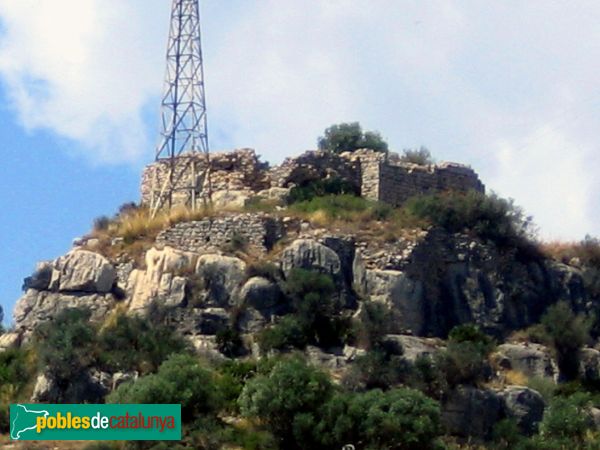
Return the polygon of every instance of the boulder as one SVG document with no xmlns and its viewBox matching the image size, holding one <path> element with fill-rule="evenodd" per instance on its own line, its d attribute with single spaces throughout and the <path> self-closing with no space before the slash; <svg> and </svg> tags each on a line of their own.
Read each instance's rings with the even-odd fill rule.
<svg viewBox="0 0 600 450">
<path fill-rule="evenodd" d="M 272 201 L 277 203 L 283 205 L 286 201 L 291 189 L 289 188 L 273 187 L 268 189 L 262 190 L 256 193 L 256 197 L 260 198 L 261 200 Z"/>
<path fill-rule="evenodd" d="M 585 348 L 580 350 L 579 373 L 582 381 L 593 383 L 596 383 L 600 381 L 600 351 L 590 348 Z"/>
<path fill-rule="evenodd" d="M 216 335 L 221 330 L 227 327 L 229 323 L 229 314 L 225 309 L 219 308 L 208 308 L 200 311 L 199 316 L 197 320 L 196 327 L 198 333 L 204 335 Z"/>
<path fill-rule="evenodd" d="M 0 335 L 0 352 L 2 352 L 10 349 L 19 347 L 21 340 L 21 335 L 18 333 L 11 332 Z"/>
<path fill-rule="evenodd" d="M 240 313 L 237 322 L 237 326 L 242 333 L 254 334 L 260 332 L 267 325 L 267 321 L 263 315 L 256 309 L 247 307 Z"/>
<path fill-rule="evenodd" d="M 179 272 L 193 271 L 196 254 L 181 251 L 168 247 L 161 249 L 152 248 L 148 250 L 145 257 L 146 269 L 142 270 L 137 269 L 130 271 L 126 289 L 130 298 L 129 308 L 132 313 L 144 313 L 152 302 L 158 302 L 168 306 L 179 306 L 184 302 L 186 295 L 186 278 L 175 275 Z"/>
<path fill-rule="evenodd" d="M 246 277 L 246 263 L 239 258 L 214 254 L 209 254 L 198 257 L 195 273 L 203 280 L 203 286 L 205 291 L 204 302 L 206 306 L 226 307 L 235 305 L 238 299 L 242 284 Z"/>
<path fill-rule="evenodd" d="M 405 359 L 413 363 L 420 357 L 431 356 L 440 350 L 440 345 L 438 341 L 434 339 L 403 335 L 386 335 L 383 341 L 383 344 L 387 350 L 396 355 L 401 356 Z"/>
<path fill-rule="evenodd" d="M 23 339 L 26 341 L 30 334 L 39 324 L 51 320 L 62 311 L 69 308 L 84 308 L 90 310 L 91 314 L 91 320 L 96 321 L 103 320 L 109 312 L 113 309 L 117 302 L 115 298 L 112 294 L 100 294 L 66 293 L 43 291 L 37 291 L 30 288 L 17 302 L 14 309 L 15 330 L 20 333 L 24 333 Z"/>
<path fill-rule="evenodd" d="M 243 209 L 252 195 L 251 191 L 243 190 L 218 190 L 211 193 L 211 200 L 214 208 L 219 209 Z"/>
<path fill-rule="evenodd" d="M 348 364 L 348 360 L 341 351 L 338 353 L 332 353 L 326 352 L 319 348 L 314 346 L 307 346 L 305 351 L 308 361 L 315 366 L 325 369 L 344 369 Z"/>
<path fill-rule="evenodd" d="M 43 373 L 39 374 L 36 381 L 31 399 L 31 403 L 67 403 L 71 404 L 88 403 L 99 403 L 109 391 L 112 384 L 112 377 L 106 373 L 93 369 L 90 371 L 73 377 L 66 386 L 59 386 L 55 380 L 47 374 Z"/>
<path fill-rule="evenodd" d="M 111 391 L 113 391 L 126 382 L 133 381 L 137 380 L 139 375 L 135 370 L 134 372 L 117 372 L 113 374 L 112 379 Z"/>
<path fill-rule="evenodd" d="M 98 293 L 100 294 L 109 293 L 112 289 L 117 277 L 116 269 L 107 259 L 96 253 L 85 250 L 76 249 L 63 256 L 58 258 L 53 264 L 52 276 L 48 287 L 53 290 L 57 290 L 63 292 L 75 292 Z M 43 282 L 39 278 L 35 281 L 40 283 Z M 46 274 L 48 269 L 45 269 Z"/>
<path fill-rule="evenodd" d="M 261 311 L 266 311 L 271 309 L 278 305 L 282 298 L 282 294 L 281 290 L 277 284 L 261 277 L 252 277 L 243 286 L 240 293 L 240 298 L 241 304 L 249 306 Z"/>
<path fill-rule="evenodd" d="M 333 275 L 340 275 L 341 271 L 341 263 L 340 259 L 334 250 L 311 239 L 298 239 L 284 250 L 281 257 L 281 268 L 287 278 L 293 269 L 298 268 L 309 270 L 314 270 Z"/>
<path fill-rule="evenodd" d="M 511 344 L 501 344 L 497 349 L 500 365 L 506 369 L 518 371 L 530 378 L 536 377 L 552 379 L 557 382 L 558 376 L 558 368 L 556 363 L 552 358 L 550 350 L 546 347 L 540 344 L 530 343 L 515 343 Z"/>
<path fill-rule="evenodd" d="M 442 405 L 442 423 L 449 434 L 465 438 L 475 437 L 473 438 L 485 439 L 490 436 L 494 426 L 502 417 L 503 411 L 503 403 L 497 394 L 492 391 L 466 386 L 459 386 L 449 393 L 447 398 Z"/>
<path fill-rule="evenodd" d="M 23 290 L 25 291 L 29 289 L 43 290 L 47 290 L 53 277 L 54 270 L 52 261 L 45 261 L 37 264 L 35 273 L 29 277 L 25 278 L 23 285 Z"/>
<path fill-rule="evenodd" d="M 537 432 L 539 424 L 543 418 L 545 405 L 543 398 L 537 391 L 526 387 L 516 386 L 509 386 L 497 394 L 503 399 L 506 416 L 514 419 L 522 432 L 527 435 L 531 435 Z"/>
</svg>

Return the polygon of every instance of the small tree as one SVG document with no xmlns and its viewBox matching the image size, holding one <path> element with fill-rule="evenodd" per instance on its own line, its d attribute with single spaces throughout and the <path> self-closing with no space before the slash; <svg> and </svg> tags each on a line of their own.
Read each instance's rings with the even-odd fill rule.
<svg viewBox="0 0 600 450">
<path fill-rule="evenodd" d="M 243 415 L 261 419 L 282 442 L 282 448 L 304 448 L 305 437 L 302 433 L 307 427 L 316 425 L 318 415 L 323 405 L 331 396 L 333 392 L 333 386 L 327 375 L 307 364 L 301 359 L 295 358 L 277 363 L 269 375 L 259 375 L 247 382 L 239 399 L 240 408 Z"/>
<path fill-rule="evenodd" d="M 363 148 L 367 148 L 375 151 L 384 152 L 388 152 L 388 145 L 378 132 L 371 131 L 363 133 L 361 126 L 357 121 L 350 123 L 344 123 L 333 125 L 325 130 L 324 135 L 318 139 L 318 146 L 320 150 L 330 151 L 334 153 L 351 152 Z"/>
<path fill-rule="evenodd" d="M 546 333 L 549 337 L 550 341 L 556 352 L 557 362 L 562 376 L 567 380 L 572 380 L 576 378 L 578 374 L 579 357 L 580 349 L 590 340 L 590 335 L 591 321 L 581 314 L 576 315 L 565 301 L 550 306 L 542 318 L 542 325 Z"/>
<path fill-rule="evenodd" d="M 435 163 L 430 152 L 426 147 L 422 146 L 418 149 L 404 149 L 401 157 L 400 158 L 402 162 L 411 163 L 421 165 L 430 165 Z"/>
</svg>

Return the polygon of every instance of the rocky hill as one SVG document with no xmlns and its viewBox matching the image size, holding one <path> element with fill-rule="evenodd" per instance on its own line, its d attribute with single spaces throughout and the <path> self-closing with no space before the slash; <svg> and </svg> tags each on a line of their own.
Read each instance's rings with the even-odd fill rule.
<svg viewBox="0 0 600 450">
<path fill-rule="evenodd" d="M 225 208 L 196 210 L 178 209 L 152 216 L 147 208 L 126 204 L 113 219 L 99 218 L 90 234 L 75 241 L 73 249 L 55 260 L 39 263 L 35 272 L 23 282 L 24 294 L 14 309 L 14 327 L 0 337 L 0 349 L 5 353 L 39 347 L 40 338 L 71 309 L 84 310 L 99 335 L 110 329 L 120 317 L 145 318 L 168 328 L 191 345 L 194 354 L 218 366 L 229 361 L 262 361 L 297 352 L 350 392 L 389 391 L 405 385 L 422 392 L 440 404 L 440 434 L 448 442 L 476 439 L 483 443 L 497 437 L 499 425 L 514 424 L 516 436 L 536 435 L 561 382 L 577 380 L 582 391 L 591 390 L 600 382 L 600 352 L 595 349 L 595 324 L 591 323 L 599 304 L 595 261 L 586 254 L 562 252 L 560 258 L 530 241 L 525 229 L 528 222 L 508 202 L 476 192 L 440 193 L 415 197 L 397 208 L 343 192 L 314 194 L 316 178 L 303 185 L 276 187 L 276 194 L 253 194 L 241 204 L 234 202 Z M 144 369 L 123 364 L 100 364 L 101 355 L 66 382 L 41 364 L 27 392 L 33 401 L 100 401 L 130 379 L 144 379 Z M 587 336 L 572 352 L 576 355 L 574 374 L 564 350 L 571 350 L 554 332 L 548 314 L 555 310 L 571 325 L 579 323 Z M 593 418 L 600 417 L 592 401 L 584 407 L 593 433 Z M 289 201 L 301 189 L 312 194 L 299 201 Z"/>
</svg>

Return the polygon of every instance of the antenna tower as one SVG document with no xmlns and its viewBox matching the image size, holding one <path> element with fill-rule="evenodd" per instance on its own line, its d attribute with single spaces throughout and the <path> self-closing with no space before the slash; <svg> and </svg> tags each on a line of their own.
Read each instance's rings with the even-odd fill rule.
<svg viewBox="0 0 600 450">
<path fill-rule="evenodd" d="M 166 58 L 167 64 L 164 93 L 162 100 L 160 141 L 156 151 L 156 161 L 168 165 L 168 174 L 158 191 L 154 192 L 151 206 L 154 214 L 165 205 L 172 206 L 174 195 L 187 195 L 186 203 L 195 209 L 197 196 L 210 199 L 209 152 L 207 129 L 207 120 L 199 6 L 199 0 L 173 0 L 169 35 Z M 196 163 L 201 159 L 197 156 L 205 156 L 206 163 L 201 165 L 203 169 L 197 170 Z"/>
</svg>

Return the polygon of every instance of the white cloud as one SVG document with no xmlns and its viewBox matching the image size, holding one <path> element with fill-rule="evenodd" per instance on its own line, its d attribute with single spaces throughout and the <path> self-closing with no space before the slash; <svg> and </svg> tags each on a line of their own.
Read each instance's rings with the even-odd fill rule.
<svg viewBox="0 0 600 450">
<path fill-rule="evenodd" d="M 81 143 L 83 152 L 93 160 L 100 162 L 117 162 L 134 160 L 147 150 L 149 144 L 142 118 L 142 110 L 149 98 L 155 95 L 161 82 L 162 68 L 162 56 L 153 50 L 158 40 L 163 41 L 167 23 L 147 19 L 153 16 L 160 17 L 169 11 L 154 1 L 152 6 L 141 0 L 0 0 L 0 16 L 2 27 L 0 46 L 0 70 L 7 92 L 24 126 L 29 129 L 44 128 Z M 148 26 L 158 23 L 165 23 L 165 27 L 153 28 Z M 139 14 L 149 10 L 156 12 L 152 15 Z"/>
<path fill-rule="evenodd" d="M 310 0 L 212 1 L 202 1 L 210 134 L 212 148 L 254 147 L 272 162 L 314 146 L 323 128 L 335 122 L 357 120 L 367 128 L 380 130 L 395 149 L 425 144 L 441 159 L 451 159 L 473 164 L 489 187 L 525 206 L 541 226 L 544 235 L 576 238 L 587 232 L 600 234 L 600 213 L 596 212 L 600 143 L 600 91 L 596 82 L 600 66 L 599 4 L 584 0 L 575 9 L 566 1 L 496 2 L 392 0 Z M 143 107 L 158 109 L 170 1 L 164 0 L 0 0 L 0 20 L 4 28 L 0 43 L 0 73 L 23 124 L 30 129 L 45 128 L 81 143 L 82 152 L 96 161 L 107 162 L 152 158 L 156 136 L 145 131 L 159 121 L 144 122 Z"/>
</svg>

